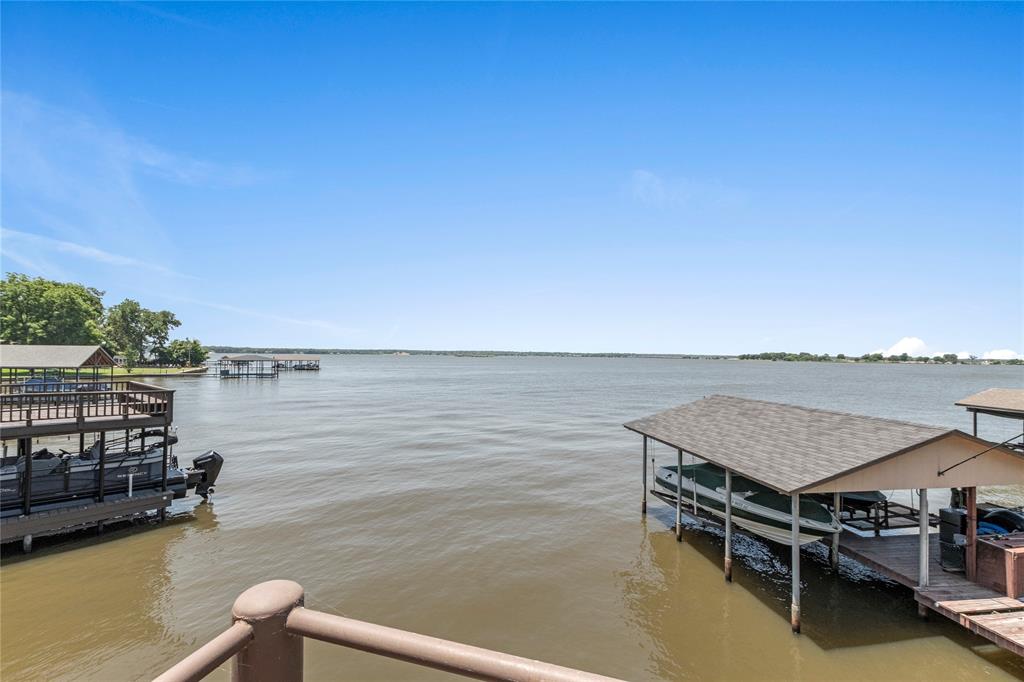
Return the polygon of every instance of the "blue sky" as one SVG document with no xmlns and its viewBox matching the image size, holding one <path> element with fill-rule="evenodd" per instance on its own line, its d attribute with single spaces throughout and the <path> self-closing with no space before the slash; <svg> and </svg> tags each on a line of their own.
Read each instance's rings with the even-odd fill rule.
<svg viewBox="0 0 1024 682">
<path fill-rule="evenodd" d="M 107 291 L 108 304 L 128 296 L 179 313 L 182 334 L 219 344 L 340 347 L 730 353 L 781 349 L 858 353 L 901 346 L 926 352 L 1024 352 L 1024 206 L 1023 7 L 1019 5 L 495 4 L 2 4 L 2 269 L 86 282 Z"/>
</svg>

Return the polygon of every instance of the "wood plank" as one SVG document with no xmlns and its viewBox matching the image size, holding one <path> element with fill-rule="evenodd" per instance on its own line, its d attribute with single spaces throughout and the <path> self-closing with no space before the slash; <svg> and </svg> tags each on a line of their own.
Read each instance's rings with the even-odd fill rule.
<svg viewBox="0 0 1024 682">
<path fill-rule="evenodd" d="M 964 615 L 989 613 L 999 611 L 1024 610 L 1024 602 L 1004 597 L 994 598 L 966 599 L 943 601 L 937 601 L 936 606 L 956 614 Z"/>
<path fill-rule="evenodd" d="M 1024 656 L 1024 614 L 993 614 L 989 615 L 964 616 L 962 624 L 970 630 L 1001 646 L 1018 654 Z"/>
</svg>

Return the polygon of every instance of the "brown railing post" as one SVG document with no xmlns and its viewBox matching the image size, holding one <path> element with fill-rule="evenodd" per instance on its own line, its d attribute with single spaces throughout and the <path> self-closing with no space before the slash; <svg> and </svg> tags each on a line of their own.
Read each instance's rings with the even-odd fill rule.
<svg viewBox="0 0 1024 682">
<path fill-rule="evenodd" d="M 288 580 L 272 580 L 257 585 L 242 593 L 235 602 L 232 611 L 234 622 L 242 621 L 252 626 L 253 636 L 252 642 L 235 657 L 232 675 L 233 682 L 301 682 L 303 677 L 303 637 L 289 632 L 286 628 L 287 617 L 293 608 L 304 605 L 304 590 L 299 584 Z"/>
</svg>

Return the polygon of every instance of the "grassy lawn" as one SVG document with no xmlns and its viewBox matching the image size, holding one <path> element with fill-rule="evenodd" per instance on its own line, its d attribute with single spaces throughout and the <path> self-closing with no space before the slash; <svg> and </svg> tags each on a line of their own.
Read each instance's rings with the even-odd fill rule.
<svg viewBox="0 0 1024 682">
<path fill-rule="evenodd" d="M 193 370 L 197 368 L 157 367 L 137 367 L 131 371 L 123 367 L 115 367 L 112 374 L 116 377 L 127 377 L 145 375 L 170 375 L 181 374 L 189 370 Z M 82 371 L 81 381 L 90 381 L 93 377 L 92 369 Z M 104 368 L 99 371 L 97 378 L 101 380 L 110 377 L 110 369 Z M 27 378 L 31 375 L 28 370 L 15 370 L 13 376 Z M 74 381 L 74 371 L 67 373 L 65 378 L 69 381 Z M 52 372 L 46 376 L 54 376 Z M 40 372 L 36 376 L 43 376 Z"/>
<path fill-rule="evenodd" d="M 137 367 L 130 371 L 126 368 L 120 367 L 115 367 L 113 371 L 114 376 L 123 376 L 154 375 L 158 374 L 165 375 L 181 374 L 183 371 L 196 368 L 157 367 Z"/>
</svg>

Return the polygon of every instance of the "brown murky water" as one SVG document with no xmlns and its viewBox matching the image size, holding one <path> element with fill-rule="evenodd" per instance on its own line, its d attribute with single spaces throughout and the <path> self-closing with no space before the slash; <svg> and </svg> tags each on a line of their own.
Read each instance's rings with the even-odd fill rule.
<svg viewBox="0 0 1024 682">
<path fill-rule="evenodd" d="M 791 636 L 788 625 L 788 563 L 785 550 L 747 538 L 737 539 L 735 582 L 727 586 L 721 576 L 722 538 L 694 530 L 680 546 L 669 531 L 672 510 L 658 505 L 646 520 L 639 513 L 640 439 L 620 428 L 623 421 L 704 395 L 727 393 L 968 428 L 969 420 L 952 401 L 988 386 L 1024 386 L 1022 368 L 846 365 L 621 359 L 342 356 L 326 358 L 322 372 L 285 374 L 277 381 L 164 380 L 175 387 L 181 458 L 215 446 L 227 459 L 215 502 L 162 527 L 110 532 L 99 542 L 90 537 L 38 543 L 31 557 L 7 549 L 0 577 L 0 648 L 3 680 L 142 680 L 162 670 L 226 627 L 233 597 L 255 582 L 280 577 L 300 581 L 315 608 L 634 680 L 717 679 L 819 679 L 968 680 L 1024 677 L 1024 663 L 943 620 L 918 621 L 911 595 L 844 560 L 836 577 L 818 547 L 804 551 L 804 636 Z M 441 679 L 444 675 L 311 641 L 307 646 L 307 679 Z M 988 419 L 985 436 L 1009 435 L 1019 425 Z M 1001 493 L 1020 500 L 1020 489 Z M 226 680 L 228 665 L 213 677 Z"/>
</svg>

